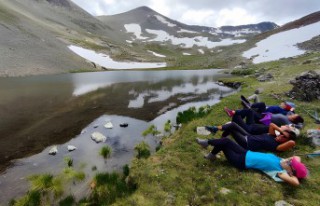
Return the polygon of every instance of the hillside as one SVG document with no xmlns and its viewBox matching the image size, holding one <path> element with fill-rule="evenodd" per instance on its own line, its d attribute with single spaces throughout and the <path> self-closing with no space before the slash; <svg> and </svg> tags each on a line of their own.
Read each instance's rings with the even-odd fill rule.
<svg viewBox="0 0 320 206">
<path fill-rule="evenodd" d="M 52 1 L 43 0 L 39 1 L 35 0 L 5 0 L 0 2 L 0 8 L 1 12 L 0 17 L 1 22 L 0 29 L 0 44 L 1 48 L 0 55 L 1 60 L 0 71 L 0 76 L 19 76 L 41 74 L 64 73 L 73 70 L 83 68 L 92 68 L 89 64 L 69 50 L 67 46 L 74 43 L 89 45 L 100 45 L 101 48 L 108 47 L 117 41 L 117 35 L 107 26 L 103 24 L 86 12 L 68 0 Z"/>
<path fill-rule="evenodd" d="M 138 188 L 133 194 L 119 200 L 113 205 L 126 205 L 130 204 L 139 205 L 273 205 L 277 202 L 283 200 L 292 205 L 318 205 L 320 198 L 319 193 L 314 192 L 320 183 L 319 158 L 307 158 L 303 155 L 319 149 L 312 147 L 306 137 L 307 129 L 320 127 L 304 112 L 303 108 L 313 110 L 319 106 L 319 100 L 309 103 L 293 100 L 297 106 L 297 113 L 302 114 L 306 121 L 301 137 L 297 141 L 297 145 L 293 150 L 277 154 L 284 158 L 300 154 L 310 172 L 309 178 L 301 183 L 300 187 L 294 188 L 284 183 L 277 183 L 263 174 L 253 170 L 241 171 L 236 169 L 226 162 L 225 156 L 221 153 L 217 160 L 213 163 L 202 157 L 209 152 L 211 148 L 203 149 L 195 142 L 196 137 L 205 138 L 220 138 L 221 132 L 213 136 L 201 136 L 195 132 L 197 126 L 212 125 L 221 125 L 230 120 L 223 110 L 224 106 L 231 108 L 240 108 L 240 94 L 247 96 L 251 95 L 257 87 L 264 91 L 260 96 L 267 104 L 272 105 L 278 104 L 281 99 L 288 99 L 285 93 L 292 88 L 288 81 L 306 70 L 316 70 L 320 61 L 319 54 L 308 54 L 293 60 L 289 59 L 256 65 L 255 71 L 265 70 L 266 73 L 270 73 L 277 78 L 270 82 L 258 82 L 253 76 L 235 77 L 232 81 L 240 81 L 244 86 L 240 92 L 222 100 L 219 104 L 215 105 L 207 117 L 193 120 L 185 125 L 171 136 L 165 138 L 160 150 L 147 159 L 136 159 L 131 166 L 130 180 L 136 183 Z M 308 65 L 302 63 L 308 60 L 312 61 Z"/>
</svg>

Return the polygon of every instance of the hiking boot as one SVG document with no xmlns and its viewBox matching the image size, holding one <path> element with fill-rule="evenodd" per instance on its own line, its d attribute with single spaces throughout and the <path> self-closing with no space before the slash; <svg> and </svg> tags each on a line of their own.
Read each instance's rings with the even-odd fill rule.
<svg viewBox="0 0 320 206">
<path fill-rule="evenodd" d="M 241 96 L 241 104 L 242 104 L 244 108 L 250 109 L 251 107 L 251 105 L 249 101 L 242 95 Z"/>
<path fill-rule="evenodd" d="M 226 112 L 229 117 L 233 117 L 235 113 L 234 111 L 226 107 L 224 107 L 224 111 Z"/>
<path fill-rule="evenodd" d="M 216 159 L 216 155 L 215 155 L 211 153 L 206 154 L 208 155 L 204 155 L 204 158 L 210 160 L 211 161 L 215 161 Z"/>
<path fill-rule="evenodd" d="M 213 134 L 215 134 L 218 130 L 219 129 L 215 126 L 205 126 L 205 129 L 209 131 Z"/>
<path fill-rule="evenodd" d="M 196 138 L 197 143 L 203 147 L 203 148 L 207 148 L 209 146 L 208 141 L 209 140 L 199 139 L 201 138 Z"/>
</svg>

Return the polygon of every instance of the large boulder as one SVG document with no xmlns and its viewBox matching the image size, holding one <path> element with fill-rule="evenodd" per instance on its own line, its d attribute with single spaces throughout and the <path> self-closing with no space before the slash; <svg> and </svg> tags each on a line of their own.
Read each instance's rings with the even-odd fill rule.
<svg viewBox="0 0 320 206">
<path fill-rule="evenodd" d="M 318 71 L 309 71 L 303 73 L 295 78 L 295 79 L 290 81 L 290 82 L 293 86 L 292 90 L 287 94 L 294 99 L 298 99 L 304 101 L 309 101 L 316 100 L 316 99 L 320 100 L 320 72 Z"/>
</svg>

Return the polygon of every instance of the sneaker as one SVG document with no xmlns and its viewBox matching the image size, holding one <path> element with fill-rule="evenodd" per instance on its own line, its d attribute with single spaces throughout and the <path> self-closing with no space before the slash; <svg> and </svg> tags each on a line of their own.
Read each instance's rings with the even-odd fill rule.
<svg viewBox="0 0 320 206">
<path fill-rule="evenodd" d="M 204 158 L 210 160 L 211 161 L 215 161 L 216 159 L 216 155 L 211 154 L 213 153 L 209 153 L 206 155 L 204 155 Z"/>
<path fill-rule="evenodd" d="M 209 140 L 199 139 L 201 138 L 196 138 L 197 143 L 203 147 L 203 148 L 207 148 L 209 146 L 208 141 Z"/>
<path fill-rule="evenodd" d="M 244 108 L 250 109 L 251 107 L 251 105 L 249 101 L 242 95 L 241 96 L 241 102 Z"/>
<path fill-rule="evenodd" d="M 232 110 L 226 107 L 224 107 L 224 111 L 226 112 L 229 117 L 233 117 L 235 112 Z"/>
<path fill-rule="evenodd" d="M 209 131 L 213 134 L 215 134 L 218 130 L 219 129 L 215 126 L 205 126 L 205 129 Z"/>
</svg>

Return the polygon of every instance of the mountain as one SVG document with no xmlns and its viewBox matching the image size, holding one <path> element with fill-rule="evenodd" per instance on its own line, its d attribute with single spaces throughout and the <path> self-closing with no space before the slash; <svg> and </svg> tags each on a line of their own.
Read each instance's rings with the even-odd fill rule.
<svg viewBox="0 0 320 206">
<path fill-rule="evenodd" d="M 63 73 L 72 70 L 82 68 L 87 68 L 90 66 L 84 59 L 79 57 L 68 49 L 68 45 L 76 43 L 83 45 L 100 45 L 108 48 L 112 43 L 117 41 L 118 34 L 109 27 L 92 16 L 69 0 L 2 0 L 0 3 L 0 44 L 1 48 L 0 55 L 0 76 L 15 76 L 41 74 Z"/>
<path fill-rule="evenodd" d="M 226 26 L 218 28 L 191 25 L 187 25 L 171 19 L 158 13 L 155 11 L 147 7 L 141 7 L 119 14 L 108 16 L 101 16 L 96 17 L 108 25 L 121 31 L 127 32 L 128 41 L 151 42 L 169 42 L 173 45 L 176 40 L 177 44 L 185 47 L 189 47 L 182 43 L 177 39 L 186 38 L 193 38 L 197 37 L 196 41 L 201 41 L 201 38 L 206 38 L 213 42 L 219 42 L 227 38 L 241 38 L 243 39 L 267 31 L 274 29 L 278 27 L 276 24 L 269 22 L 264 22 L 256 24 L 237 26 Z M 194 43 L 191 47 L 194 45 L 201 46 L 201 44 Z"/>
<path fill-rule="evenodd" d="M 274 34 L 319 21 L 319 12 L 310 15 L 280 27 L 271 22 L 263 22 L 256 24 L 233 26 L 223 26 L 218 28 L 195 25 L 187 25 L 164 16 L 147 7 L 140 7 L 117 15 L 94 17 L 69 0 L 1 0 L 0 5 L 0 76 L 18 76 L 44 74 L 63 73 L 75 70 L 86 70 L 91 71 L 95 70 L 110 69 L 106 66 L 102 67 L 97 66 L 98 62 L 91 62 L 79 56 L 68 48 L 73 45 L 101 53 L 118 61 L 151 62 L 161 63 L 165 62 L 168 67 L 179 68 L 232 68 L 241 62 L 250 62 L 251 57 L 247 58 L 241 54 L 251 48 L 257 43 Z M 304 45 L 298 42 L 300 47 L 315 50 L 313 41 L 319 42 L 318 38 Z"/>
<path fill-rule="evenodd" d="M 279 28 L 280 27 L 276 24 L 272 22 L 263 22 L 256 24 L 252 24 L 236 26 L 224 26 L 217 28 L 222 32 L 220 33 L 232 34 L 237 37 L 246 36 L 252 35 L 252 36 Z"/>
</svg>

